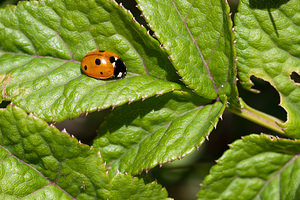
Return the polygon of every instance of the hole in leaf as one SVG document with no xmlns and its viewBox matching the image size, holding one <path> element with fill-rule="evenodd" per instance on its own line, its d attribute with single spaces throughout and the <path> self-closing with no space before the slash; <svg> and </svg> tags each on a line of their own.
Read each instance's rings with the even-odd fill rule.
<svg viewBox="0 0 300 200">
<path fill-rule="evenodd" d="M 273 116 L 284 121 L 288 120 L 287 119 L 287 114 L 285 110 L 280 106 L 279 105 L 280 101 L 280 97 L 278 91 L 268 82 L 254 76 L 250 76 L 252 77 L 250 78 L 253 83 L 252 89 L 259 91 L 259 93 L 254 93 L 244 89 L 240 86 L 239 89 L 240 95 L 245 102 L 250 106 L 260 111 Z"/>
<path fill-rule="evenodd" d="M 0 108 L 6 108 L 10 103 L 10 101 L 2 101 L 0 104 Z"/>
<path fill-rule="evenodd" d="M 299 84 L 300 82 L 300 75 L 296 72 L 295 71 L 291 73 L 290 76 L 291 80 L 292 80 L 297 84 Z"/>
</svg>

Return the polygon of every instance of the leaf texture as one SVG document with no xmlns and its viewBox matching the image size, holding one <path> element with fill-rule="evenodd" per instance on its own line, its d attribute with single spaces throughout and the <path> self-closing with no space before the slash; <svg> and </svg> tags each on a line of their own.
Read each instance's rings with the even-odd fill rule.
<svg viewBox="0 0 300 200">
<path fill-rule="evenodd" d="M 202 190 L 199 192 L 198 199 L 245 199 L 283 199 L 281 200 L 298 199 L 297 191 L 299 191 L 300 183 L 300 141 L 295 141 L 284 139 L 279 139 L 272 136 L 264 135 L 255 135 L 253 134 L 233 143 L 229 150 L 221 157 L 216 166 L 212 167 L 210 174 L 204 181 L 202 186 Z"/>
<path fill-rule="evenodd" d="M 156 36 L 169 54 L 174 66 L 178 71 L 184 82 L 190 88 L 195 90 L 197 94 L 209 99 L 217 98 L 217 94 L 226 94 L 232 102 L 236 102 L 237 91 L 234 83 L 235 75 L 233 41 L 233 35 L 231 31 L 232 24 L 228 16 L 229 9 L 224 1 L 216 0 L 211 1 L 177 0 L 160 1 L 156 0 L 139 0 L 138 4 L 150 26 L 154 31 Z"/>
<path fill-rule="evenodd" d="M 1 174 L 0 181 L 2 198 L 10 198 L 39 199 L 43 197 L 54 199 L 154 199 L 153 196 L 162 199 L 167 199 L 167 192 L 156 183 L 145 184 L 143 180 L 129 176 L 120 173 L 114 177 L 109 178 L 106 173 L 107 169 L 99 153 L 87 145 L 80 144 L 75 138 L 72 138 L 64 132 L 59 132 L 56 128 L 50 127 L 42 120 L 32 115 L 27 115 L 25 111 L 15 106 L 8 106 L 7 109 L 0 109 L 0 127 L 1 143 L 0 147 L 1 165 Z"/>
<path fill-rule="evenodd" d="M 277 1 L 273 3 L 266 1 L 259 2 L 255 1 L 243 0 L 240 5 L 239 12 L 236 16 L 235 20 L 236 24 L 235 31 L 236 34 L 237 64 L 242 85 L 249 90 L 252 85 L 250 77 L 255 76 L 269 82 L 279 92 L 281 100 L 280 105 L 288 112 L 288 120 L 283 126 L 287 135 L 296 138 L 300 138 L 300 124 L 298 123 L 300 119 L 300 85 L 290 77 L 292 72 L 300 74 L 300 41 L 299 37 L 300 33 L 299 23 L 300 15 L 299 16 L 300 8 L 298 0 L 284 1 Z"/>
<path fill-rule="evenodd" d="M 203 100 L 194 97 L 196 96 L 188 93 L 180 94 L 171 93 L 157 98 L 153 97 L 143 102 L 137 102 L 117 108 L 98 129 L 98 136 L 94 141 L 93 147 L 99 150 L 103 158 L 112 168 L 112 175 L 119 171 L 132 174 L 136 174 L 143 170 L 152 168 L 159 164 L 163 164 L 176 159 L 180 159 L 194 151 L 196 147 L 202 144 L 217 122 L 224 109 L 224 105 L 220 101 L 210 105 L 202 106 Z"/>
<path fill-rule="evenodd" d="M 32 112 L 48 121 L 61 121 L 67 118 L 76 117 L 83 113 L 114 106 L 120 105 L 129 101 L 134 101 L 171 91 L 180 88 L 178 84 L 178 78 L 172 65 L 168 59 L 166 53 L 161 50 L 158 42 L 147 34 L 145 29 L 132 20 L 132 15 L 112 1 L 101 0 L 85 2 L 78 0 L 74 1 L 64 0 L 56 1 L 42 0 L 40 1 L 21 2 L 16 6 L 10 6 L 0 10 L 0 66 L 1 96 L 3 100 L 10 101 L 23 108 L 28 112 Z M 126 64 L 128 71 L 128 76 L 123 80 L 114 80 L 106 81 L 93 79 L 82 74 L 80 70 L 80 62 L 84 55 L 95 49 L 107 50 L 116 52 Z M 117 99 L 115 95 L 121 93 L 121 97 Z"/>
</svg>

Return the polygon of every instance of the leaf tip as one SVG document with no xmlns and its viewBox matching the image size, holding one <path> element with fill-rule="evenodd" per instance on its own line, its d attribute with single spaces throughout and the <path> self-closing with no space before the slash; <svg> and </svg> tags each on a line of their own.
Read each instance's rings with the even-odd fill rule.
<svg viewBox="0 0 300 200">
<path fill-rule="evenodd" d="M 132 20 L 136 23 L 138 23 L 136 19 L 134 18 L 136 17 L 132 17 Z"/>
<path fill-rule="evenodd" d="M 156 97 L 158 97 L 164 94 L 161 92 L 157 92 L 156 95 Z"/>
<path fill-rule="evenodd" d="M 223 119 L 222 113 L 219 117 L 220 120 L 224 120 Z"/>
<path fill-rule="evenodd" d="M 68 134 L 67 130 L 66 129 L 65 127 L 61 132 Z"/>
<path fill-rule="evenodd" d="M 37 115 L 36 117 L 32 112 L 28 114 L 28 116 L 34 118 L 34 119 L 38 119 Z"/>
<path fill-rule="evenodd" d="M 122 2 L 118 5 L 122 8 L 125 9 L 122 3 Z"/>
<path fill-rule="evenodd" d="M 128 104 L 130 104 L 135 100 L 128 100 Z"/>
</svg>

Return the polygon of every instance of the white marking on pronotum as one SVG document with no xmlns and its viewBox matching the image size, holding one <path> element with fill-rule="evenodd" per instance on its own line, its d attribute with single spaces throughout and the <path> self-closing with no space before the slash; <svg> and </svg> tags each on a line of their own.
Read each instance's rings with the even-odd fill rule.
<svg viewBox="0 0 300 200">
<path fill-rule="evenodd" d="M 122 77 L 122 72 L 118 72 L 120 73 L 116 76 L 119 78 Z"/>
</svg>

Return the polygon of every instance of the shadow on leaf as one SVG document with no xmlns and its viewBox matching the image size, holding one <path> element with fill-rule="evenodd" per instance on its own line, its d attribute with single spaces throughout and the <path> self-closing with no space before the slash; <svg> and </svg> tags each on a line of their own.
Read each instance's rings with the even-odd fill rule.
<svg viewBox="0 0 300 200">
<path fill-rule="evenodd" d="M 250 6 L 252 8 L 263 9 L 278 8 L 282 5 L 290 1 L 288 0 L 249 0 Z"/>
</svg>

